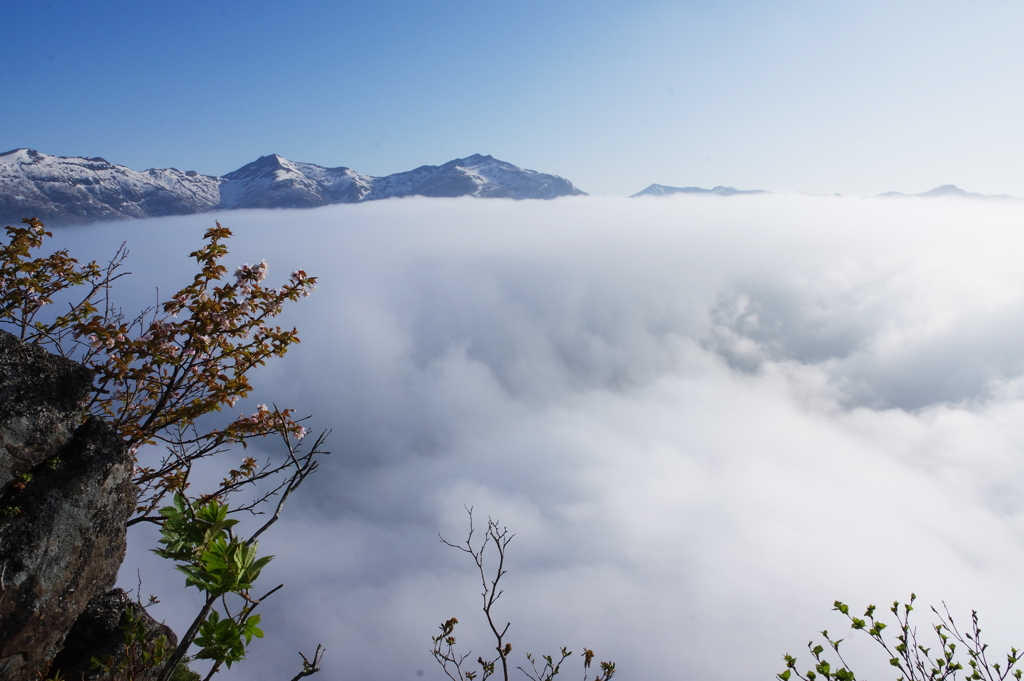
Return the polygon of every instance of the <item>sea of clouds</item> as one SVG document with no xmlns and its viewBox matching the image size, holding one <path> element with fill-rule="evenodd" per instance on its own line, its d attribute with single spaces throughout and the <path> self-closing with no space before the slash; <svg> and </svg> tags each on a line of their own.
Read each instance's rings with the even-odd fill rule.
<svg viewBox="0 0 1024 681">
<path fill-rule="evenodd" d="M 444 678 L 428 651 L 439 622 L 458 616 L 460 646 L 483 655 L 492 649 L 479 608 L 480 583 L 468 558 L 438 541 L 464 539 L 470 505 L 480 526 L 490 515 L 514 532 L 497 618 L 508 622 L 515 655 L 593 648 L 600 659 L 614 659 L 621 679 L 769 679 L 820 630 L 844 631 L 832 601 L 885 605 L 916 592 L 922 605 L 947 605 L 962 624 L 976 607 L 997 651 L 1019 644 L 1024 532 L 1024 204 L 950 199 L 906 200 L 771 195 L 750 197 L 574 198 L 548 202 L 417 198 L 299 211 L 244 211 L 59 230 L 56 240 L 89 257 L 102 257 L 127 240 L 132 283 L 117 292 L 126 309 L 151 304 L 189 281 L 193 265 L 187 257 L 216 217 L 235 231 L 228 266 L 267 259 L 273 284 L 300 266 L 319 278 L 318 290 L 283 316 L 300 329 L 302 344 L 255 375 L 253 400 L 298 408 L 313 430 L 329 428 L 331 456 L 291 501 L 282 520 L 261 541 L 262 552 L 277 554 L 261 581 L 286 587 L 261 606 L 267 635 L 226 678 L 267 681 L 290 678 L 319 641 L 328 649 L 321 678 L 384 681 Z M 184 577 L 150 554 L 153 530 L 135 527 L 121 583 L 161 597 L 152 612 L 182 632 L 199 605 L 183 588 Z M 849 660 L 863 670 L 886 672 L 886 658 L 852 640 Z M 257 448 L 261 456 L 281 456 L 270 442 Z"/>
</svg>

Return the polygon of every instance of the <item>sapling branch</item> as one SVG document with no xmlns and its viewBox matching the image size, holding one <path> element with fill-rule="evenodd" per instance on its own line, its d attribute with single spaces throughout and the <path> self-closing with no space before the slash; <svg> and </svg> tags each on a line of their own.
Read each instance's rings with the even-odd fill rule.
<svg viewBox="0 0 1024 681">
<path fill-rule="evenodd" d="M 185 656 L 201 625 L 208 615 L 217 599 L 217 595 L 209 594 L 204 605 L 186 632 L 181 636 L 179 643 L 161 671 L 158 681 L 167 681 Z"/>
<path fill-rule="evenodd" d="M 321 433 L 314 442 L 308 454 L 300 458 L 296 456 L 295 449 L 291 440 L 286 433 L 281 433 L 286 447 L 291 464 L 296 468 L 284 486 L 284 491 L 280 498 L 273 514 L 250 538 L 247 543 L 251 544 L 265 531 L 279 520 L 281 512 L 291 493 L 297 489 L 318 466 L 318 462 L 312 456 L 317 453 L 330 454 L 320 450 L 330 433 L 329 429 Z"/>
<path fill-rule="evenodd" d="M 312 660 L 308 659 L 303 653 L 299 652 L 299 654 L 302 658 L 303 662 L 303 669 L 293 677 L 290 681 L 299 681 L 299 679 L 310 676 L 320 671 L 320 664 L 326 651 L 319 643 L 313 655 Z"/>
<path fill-rule="evenodd" d="M 498 584 L 506 573 L 505 562 L 507 549 L 515 535 L 489 517 L 483 539 L 478 546 L 474 546 L 473 539 L 475 531 L 472 507 L 465 507 L 469 518 L 469 529 L 466 541 L 460 544 L 450 542 L 440 535 L 440 542 L 469 555 L 476 566 L 482 587 L 482 608 L 489 628 L 496 643 L 497 657 L 487 660 L 481 656 L 476 660 L 481 669 L 480 681 L 485 681 L 495 673 L 495 665 L 500 661 L 502 667 L 503 681 L 508 681 L 508 665 L 513 645 L 505 639 L 510 626 L 509 621 L 499 628 L 492 609 L 504 592 Z M 453 632 L 459 620 L 453 617 L 440 625 L 440 633 L 432 638 L 433 645 L 432 654 L 451 681 L 475 681 L 478 674 L 474 671 L 463 671 L 463 665 L 472 652 L 461 654 L 455 652 L 456 640 Z M 551 681 L 560 671 L 561 664 L 573 653 L 561 647 L 561 658 L 555 663 L 553 656 L 542 656 L 545 663 L 539 670 L 531 653 L 526 653 L 526 657 L 532 668 L 532 673 L 521 667 L 516 667 L 533 681 Z M 497 566 L 491 578 L 485 566 L 485 554 L 492 543 L 497 551 Z M 615 662 L 600 662 L 601 672 L 593 681 L 609 681 L 615 673 Z M 594 652 L 588 649 L 584 653 L 584 674 L 583 681 L 587 681 Z"/>
</svg>

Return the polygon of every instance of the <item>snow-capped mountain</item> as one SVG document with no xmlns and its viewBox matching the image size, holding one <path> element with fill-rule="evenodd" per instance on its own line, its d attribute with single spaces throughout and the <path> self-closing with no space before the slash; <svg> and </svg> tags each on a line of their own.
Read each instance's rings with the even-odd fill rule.
<svg viewBox="0 0 1024 681">
<path fill-rule="evenodd" d="M 438 197 L 472 196 L 492 198 L 535 199 L 550 199 L 570 195 L 586 195 L 567 180 L 557 176 L 524 169 L 489 156 L 477 154 L 463 159 L 455 159 L 441 166 L 422 166 L 414 170 L 374 179 L 373 193 L 367 198 L 383 198 L 414 195 Z"/>
<path fill-rule="evenodd" d="M 164 215 L 188 214 L 213 209 L 219 205 L 221 179 L 173 169 L 155 169 L 139 172 L 110 163 L 101 158 L 70 158 L 50 156 L 30 149 L 19 149 L 0 155 L 0 221 L 17 221 L 24 217 L 35 217 L 54 224 Z"/>
<path fill-rule="evenodd" d="M 256 208 L 300 208 L 417 195 L 437 197 L 475 196 L 489 198 L 542 199 L 585 194 L 563 178 L 520 168 L 489 156 L 479 155 L 382 177 L 364 175 L 344 167 L 326 168 L 313 164 L 294 162 L 277 155 L 265 156 L 220 178 L 176 169 L 152 169 L 140 172 L 97 158 L 55 157 L 24 148 L 0 154 L 0 222 L 12 224 L 24 217 L 37 217 L 50 225 L 157 216 L 190 214 L 217 209 Z"/>
<path fill-rule="evenodd" d="M 717 186 L 712 189 L 706 189 L 698 187 L 673 187 L 656 184 L 652 184 L 643 190 L 633 195 L 632 198 L 643 196 L 661 196 L 680 193 L 693 194 L 713 194 L 723 196 L 728 196 L 742 194 L 757 194 L 768 193 L 764 190 L 739 190 L 732 187 L 721 186 Z"/>
<path fill-rule="evenodd" d="M 347 168 L 326 168 L 312 164 L 292 162 L 276 154 L 262 157 L 223 177 L 224 183 L 221 188 L 222 208 L 291 208 L 314 207 L 337 203 L 352 203 L 365 200 L 372 191 L 375 178 L 357 173 Z"/>
</svg>

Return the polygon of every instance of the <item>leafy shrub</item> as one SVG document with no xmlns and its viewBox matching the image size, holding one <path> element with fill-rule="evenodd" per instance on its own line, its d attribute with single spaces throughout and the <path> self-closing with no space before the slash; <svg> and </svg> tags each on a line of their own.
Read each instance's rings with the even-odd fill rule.
<svg viewBox="0 0 1024 681">
<path fill-rule="evenodd" d="M 93 261 L 82 265 L 64 249 L 42 257 L 36 253 L 53 234 L 33 217 L 5 230 L 9 241 L 0 246 L 0 322 L 22 339 L 89 366 L 96 372 L 95 390 L 87 410 L 112 422 L 136 459 L 134 481 L 139 491 L 139 503 L 129 524 L 148 522 L 161 526 L 160 555 L 176 562 L 187 583 L 206 594 L 206 604 L 173 652 L 146 653 L 138 659 L 149 668 L 162 664 L 161 681 L 191 677 L 184 658 L 193 641 L 200 648 L 194 657 L 214 662 L 206 678 L 244 658 L 246 644 L 263 635 L 252 609 L 281 586 L 256 599 L 249 590 L 271 557 L 257 557 L 257 538 L 277 520 L 289 495 L 315 470 L 327 432 L 320 435 L 307 450 L 301 449 L 306 430 L 289 409 L 260 407 L 252 414 L 239 416 L 218 427 L 199 426 L 199 418 L 232 406 L 251 393 L 248 372 L 300 342 L 296 331 L 271 324 L 286 303 L 308 296 L 315 288 L 316 279 L 297 269 L 281 287 L 266 286 L 267 263 L 241 265 L 229 279 L 224 260 L 231 231 L 218 224 L 205 232 L 205 245 L 191 253 L 199 268 L 192 281 L 160 305 L 129 318 L 111 302 L 111 291 L 128 254 L 123 244 L 104 267 Z M 281 436 L 286 454 L 281 463 L 260 467 L 254 458 L 245 456 L 237 466 L 228 466 L 218 486 L 201 492 L 191 490 L 190 476 L 198 461 L 230 452 L 231 446 L 269 435 Z M 277 499 L 271 517 L 246 541 L 234 535 L 228 514 L 257 510 Z M 271 489 L 230 508 L 228 497 L 270 478 Z M 297 678 L 317 672 L 323 652 L 319 646 L 311 661 L 303 655 L 303 667 Z M 230 613 L 227 595 L 236 596 L 243 604 Z M 48 312 L 57 300 L 67 305 L 63 312 Z M 0 509 L 4 516 L 20 513 L 20 507 Z M 23 486 L 33 483 L 29 476 L 17 482 Z M 213 606 L 220 599 L 223 613 Z"/>
<path fill-rule="evenodd" d="M 1005 664 L 989 660 L 987 653 L 988 646 L 982 642 L 977 611 L 972 611 L 970 628 L 961 633 L 947 608 L 941 614 L 935 607 L 930 608 L 939 621 L 929 626 L 935 636 L 934 645 L 929 647 L 918 639 L 916 627 L 911 624 L 911 614 L 914 610 L 915 594 L 911 594 L 910 601 L 902 605 L 896 600 L 888 610 L 895 616 L 897 631 L 894 642 L 883 633 L 889 626 L 875 617 L 877 607 L 869 604 L 862 617 L 851 616 L 849 606 L 839 601 L 834 602 L 834 608 L 848 619 L 852 630 L 865 633 L 880 646 L 888 658 L 889 664 L 897 670 L 899 681 L 953 681 L 961 671 L 971 681 L 1004 681 L 1009 675 L 1018 680 L 1022 677 L 1022 669 L 1014 669 L 1019 659 L 1019 652 L 1015 647 L 1006 655 Z M 794 677 L 806 681 L 815 681 L 820 678 L 824 681 L 855 681 L 855 675 L 840 652 L 841 639 L 832 639 L 826 630 L 821 632 L 825 645 L 810 640 L 808 648 L 814 660 L 813 668 L 802 673 L 798 670 L 796 658 L 788 654 L 784 656 L 787 668 L 776 677 L 781 681 L 789 681 Z M 838 660 L 838 664 L 828 661 L 824 655 L 829 648 Z"/>
</svg>

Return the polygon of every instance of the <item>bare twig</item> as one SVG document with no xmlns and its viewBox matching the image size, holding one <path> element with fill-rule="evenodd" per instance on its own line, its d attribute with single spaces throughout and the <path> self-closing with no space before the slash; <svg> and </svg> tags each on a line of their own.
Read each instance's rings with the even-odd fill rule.
<svg viewBox="0 0 1024 681">
<path fill-rule="evenodd" d="M 310 676 L 320 671 L 320 663 L 326 651 L 319 643 L 313 655 L 312 660 L 308 659 L 301 651 L 299 653 L 303 661 L 303 669 L 293 677 L 290 681 L 297 681 L 302 678 Z"/>
<path fill-rule="evenodd" d="M 508 681 L 508 664 L 513 645 L 505 639 L 510 626 L 507 621 L 500 629 L 496 622 L 493 611 L 494 605 L 504 593 L 499 584 L 506 572 L 505 563 L 506 551 L 514 536 L 496 520 L 488 518 L 486 531 L 479 546 L 474 546 L 473 539 L 475 532 L 472 507 L 465 507 L 469 518 L 469 530 L 466 541 L 461 544 L 452 543 L 439 534 L 441 543 L 470 555 L 477 567 L 482 587 L 483 610 L 496 643 L 497 657 L 486 661 L 482 656 L 476 659 L 481 668 L 480 681 L 485 681 L 495 673 L 495 665 L 500 661 L 504 681 Z M 477 671 L 463 671 L 463 663 L 470 657 L 471 651 L 460 655 L 455 652 L 456 639 L 453 632 L 458 621 L 454 616 L 440 625 L 440 633 L 432 638 L 434 644 L 432 654 L 451 681 L 476 681 Z M 573 653 L 563 646 L 560 658 L 556 662 L 554 656 L 542 655 L 544 663 L 539 669 L 534 658 L 529 652 L 526 657 L 532 668 L 532 672 L 517 666 L 531 681 L 553 681 L 560 671 L 561 664 Z M 492 542 L 497 550 L 497 566 L 490 577 L 485 566 L 485 552 Z M 615 673 L 615 662 L 599 662 L 601 673 L 594 677 L 594 681 L 609 681 Z M 584 672 L 583 681 L 587 681 L 594 654 L 592 650 L 586 649 L 584 653 Z"/>
<path fill-rule="evenodd" d="M 287 447 L 289 458 L 296 469 L 285 486 L 285 490 L 278 502 L 273 515 L 249 539 L 246 543 L 251 544 L 265 531 L 279 519 L 281 512 L 291 493 L 300 486 L 305 479 L 318 467 L 318 462 L 313 458 L 316 453 L 329 454 L 320 450 L 331 431 L 326 429 L 317 438 L 311 447 L 309 453 L 301 458 L 297 458 L 292 444 L 287 434 L 281 434 Z"/>
<path fill-rule="evenodd" d="M 506 549 L 515 535 L 510 533 L 506 527 L 499 526 L 498 521 L 489 518 L 483 540 L 477 549 L 472 543 L 475 530 L 473 520 L 473 507 L 465 507 L 471 524 L 465 544 L 453 544 L 439 534 L 442 543 L 470 555 L 477 567 L 482 587 L 483 611 L 496 642 L 497 657 L 490 661 L 486 661 L 481 657 L 478 661 L 483 669 L 483 680 L 494 673 L 494 663 L 500 661 L 503 681 L 508 681 L 508 658 L 512 649 L 511 643 L 504 641 L 510 625 L 509 621 L 499 628 L 492 612 L 494 605 L 504 592 L 499 586 L 500 579 L 507 573 L 504 566 Z M 493 577 L 488 577 L 485 567 L 485 553 L 487 545 L 493 541 L 498 553 L 498 565 Z"/>
</svg>

